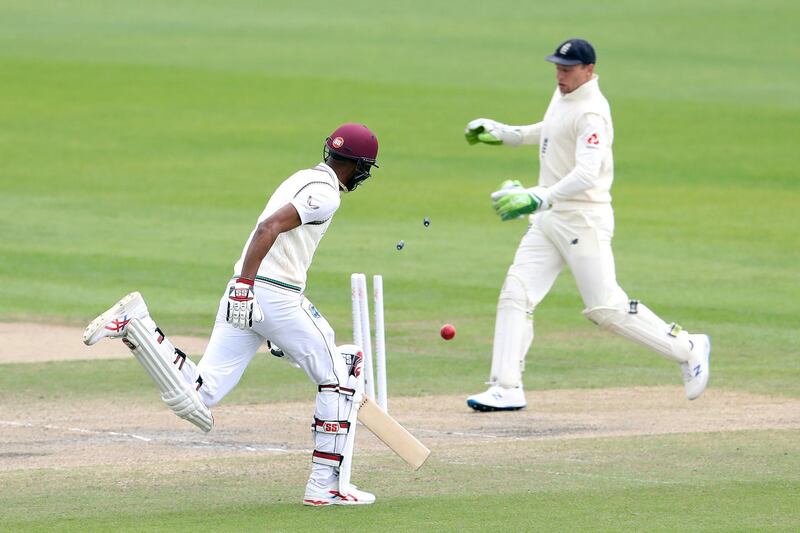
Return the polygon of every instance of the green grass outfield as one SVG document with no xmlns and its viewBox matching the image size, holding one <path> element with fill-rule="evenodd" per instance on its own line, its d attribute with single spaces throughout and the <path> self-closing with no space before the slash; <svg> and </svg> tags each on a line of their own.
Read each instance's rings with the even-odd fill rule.
<svg viewBox="0 0 800 533">
<path fill-rule="evenodd" d="M 323 138 L 343 121 L 365 122 L 379 134 L 381 167 L 358 193 L 347 195 L 313 262 L 307 293 L 345 341 L 350 333 L 349 273 L 359 271 L 385 275 L 391 393 L 411 395 L 476 393 L 486 380 L 497 293 L 526 224 L 496 220 L 487 196 L 507 177 L 535 183 L 536 149 L 468 146 L 461 135 L 465 122 L 481 115 L 516 124 L 539 121 L 554 88 L 554 67 L 541 59 L 564 38 L 581 35 L 596 44 L 600 79 L 615 119 L 615 248 L 619 283 L 665 318 L 713 335 L 712 388 L 800 398 L 800 194 L 796 157 L 800 128 L 800 50 L 794 28 L 800 8 L 791 1 L 537 2 L 195 2 L 3 1 L 0 10 L 0 320 L 83 325 L 129 290 L 141 290 L 162 327 L 171 333 L 208 333 L 219 296 L 253 224 L 275 186 L 290 173 L 320 161 Z M 716 443 L 709 435 L 598 441 L 580 477 L 566 454 L 530 475 L 452 467 L 431 472 L 446 488 L 428 492 L 425 475 L 385 474 L 381 503 L 368 510 L 339 510 L 322 529 L 344 529 L 346 520 L 378 529 L 460 531 L 506 525 L 509 529 L 790 530 L 800 529 L 800 476 L 797 431 L 741 433 L 713 450 L 701 480 L 692 479 L 691 455 Z M 169 507 L 156 503 L 182 486 L 149 488 L 149 477 L 133 478 L 130 491 L 106 490 L 115 471 L 68 471 L 25 471 L 0 471 L 0 529 L 109 529 L 311 529 L 321 518 L 275 497 L 279 488 L 262 479 L 224 479 L 217 504 L 198 488 L 187 490 Z M 674 366 L 632 344 L 599 332 L 580 315 L 581 301 L 567 272 L 536 312 L 537 340 L 528 359 L 527 389 L 586 388 L 678 384 Z M 153 395 L 132 360 L 1 365 L 0 400 L 51 398 L 54 379 L 64 400 L 127 396 L 136 401 Z M 310 398 L 304 376 L 258 361 L 228 401 L 245 403 Z M 448 344 L 437 337 L 443 322 L 455 323 L 459 335 Z M 644 458 L 667 448 L 678 451 L 655 469 Z M 204 504 L 218 510 L 219 523 L 197 513 Z M 618 446 L 641 459 L 622 459 Z"/>
</svg>

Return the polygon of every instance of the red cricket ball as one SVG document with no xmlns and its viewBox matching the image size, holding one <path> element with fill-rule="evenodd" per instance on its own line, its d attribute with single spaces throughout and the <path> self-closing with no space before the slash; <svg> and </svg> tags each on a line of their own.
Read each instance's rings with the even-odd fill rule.
<svg viewBox="0 0 800 533">
<path fill-rule="evenodd" d="M 446 340 L 450 340 L 456 336 L 456 330 L 454 326 L 450 324 L 446 324 L 441 327 L 440 332 L 441 337 Z"/>
</svg>

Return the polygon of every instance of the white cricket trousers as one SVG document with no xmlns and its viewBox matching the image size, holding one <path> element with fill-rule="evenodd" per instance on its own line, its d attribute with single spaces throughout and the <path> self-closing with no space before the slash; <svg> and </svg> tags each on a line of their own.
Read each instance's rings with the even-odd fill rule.
<svg viewBox="0 0 800 533">
<path fill-rule="evenodd" d="M 348 421 L 355 406 L 350 397 L 339 392 L 339 386 L 347 384 L 349 368 L 335 344 L 334 333 L 328 322 L 304 295 L 284 289 L 256 285 L 253 290 L 264 315 L 263 323 L 254 323 L 251 329 L 241 330 L 226 322 L 229 284 L 220 302 L 211 338 L 203 356 L 196 366 L 187 360 L 182 370 L 184 376 L 191 384 L 200 377 L 201 381 L 199 392 L 205 404 L 210 407 L 216 404 L 234 388 L 260 346 L 267 339 L 279 346 L 286 355 L 299 365 L 318 388 L 314 416 L 311 420 L 314 449 L 309 483 L 322 488 L 329 487 L 338 480 L 338 469 L 346 452 L 347 434 L 337 430 L 342 421 Z M 337 432 L 319 429 L 336 426 Z"/>
<path fill-rule="evenodd" d="M 216 404 L 235 387 L 249 363 L 263 342 L 267 339 L 276 344 L 294 361 L 301 367 L 316 385 L 331 384 L 344 384 L 347 380 L 347 368 L 335 344 L 334 332 L 328 322 L 305 296 L 285 289 L 256 285 L 253 290 L 264 315 L 264 322 L 253 324 L 251 329 L 241 330 L 230 325 L 226 320 L 228 287 L 221 298 L 211 338 L 203 356 L 197 366 L 197 370 L 203 382 L 200 392 L 205 404 L 210 407 Z"/>
<path fill-rule="evenodd" d="M 551 289 L 556 279 L 566 265 L 570 268 L 586 308 L 623 305 L 629 299 L 616 280 L 615 264 L 611 245 L 614 229 L 613 211 L 609 203 L 580 209 L 560 210 L 554 209 L 534 215 L 528 230 L 521 241 L 502 288 L 498 304 L 493 350 L 493 359 L 490 382 L 509 387 L 521 386 L 525 358 L 533 339 L 533 311 Z"/>
</svg>

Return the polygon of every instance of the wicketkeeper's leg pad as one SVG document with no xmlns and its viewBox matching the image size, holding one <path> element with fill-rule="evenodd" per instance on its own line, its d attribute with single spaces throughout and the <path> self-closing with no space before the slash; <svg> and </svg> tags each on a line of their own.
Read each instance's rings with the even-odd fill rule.
<svg viewBox="0 0 800 533">
<path fill-rule="evenodd" d="M 490 378 L 490 382 L 498 384 L 506 388 L 520 387 L 522 383 L 522 374 L 527 353 L 530 348 L 534 336 L 532 315 L 533 307 L 528 297 L 526 283 L 519 275 L 509 272 L 503 285 L 498 303 L 494 336 L 492 363 Z"/>
<path fill-rule="evenodd" d="M 584 316 L 602 328 L 645 346 L 671 360 L 678 362 L 685 362 L 689 359 L 691 347 L 688 333 L 675 323 L 667 324 L 642 303 L 637 300 L 629 300 L 626 304 L 591 308 L 583 311 Z"/>
<path fill-rule="evenodd" d="M 195 387 L 195 383 L 188 381 L 182 369 L 185 362 L 185 355 L 174 347 L 157 328 L 153 331 L 137 318 L 132 318 L 128 324 L 126 334 L 123 340 L 157 386 L 161 394 L 162 401 L 178 416 L 190 422 L 206 432 L 213 428 L 213 418 L 209 409 L 205 405 Z"/>
</svg>

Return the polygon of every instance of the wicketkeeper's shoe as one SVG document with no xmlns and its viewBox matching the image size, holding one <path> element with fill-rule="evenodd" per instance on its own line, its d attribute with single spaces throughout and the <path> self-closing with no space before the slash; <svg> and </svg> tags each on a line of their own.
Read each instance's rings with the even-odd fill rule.
<svg viewBox="0 0 800 533">
<path fill-rule="evenodd" d="M 303 505 L 316 506 L 341 505 L 364 505 L 374 503 L 376 499 L 374 495 L 365 491 L 360 490 L 351 484 L 349 492 L 346 496 L 342 495 L 339 491 L 338 483 L 331 487 L 321 488 L 313 483 L 309 482 L 306 489 L 303 501 Z"/>
<path fill-rule="evenodd" d="M 709 336 L 702 334 L 689 335 L 689 337 L 692 347 L 689 361 L 680 364 L 685 385 L 685 392 L 686 396 L 689 400 L 693 400 L 699 397 L 705 389 L 709 380 L 711 343 Z"/>
<path fill-rule="evenodd" d="M 124 297 L 105 312 L 92 321 L 85 330 L 82 341 L 87 345 L 93 345 L 104 337 L 115 338 L 120 338 L 124 336 L 126 328 L 131 318 L 137 318 L 142 319 L 148 316 L 147 307 L 139 292 L 132 292 Z"/>
<path fill-rule="evenodd" d="M 525 408 L 527 404 L 524 392 L 522 387 L 508 388 L 504 388 L 498 385 L 491 385 L 487 391 L 471 396 L 467 398 L 467 405 L 473 409 L 479 411 L 510 411 Z"/>
</svg>

